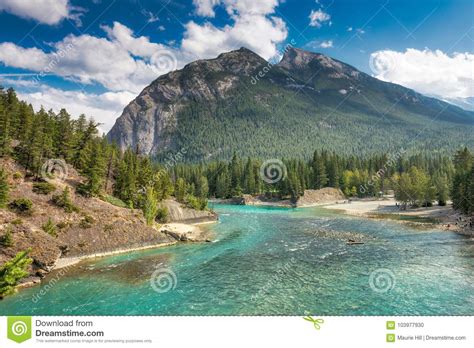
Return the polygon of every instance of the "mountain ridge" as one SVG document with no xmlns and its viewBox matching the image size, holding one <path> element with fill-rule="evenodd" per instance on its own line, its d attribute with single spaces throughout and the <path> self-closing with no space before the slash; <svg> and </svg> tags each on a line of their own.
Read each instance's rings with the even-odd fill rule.
<svg viewBox="0 0 474 348">
<path fill-rule="evenodd" d="M 316 148 L 328 148 L 351 153 L 386 151 L 391 147 L 381 144 L 381 138 L 394 133 L 401 133 L 401 138 L 389 145 L 399 147 L 415 135 L 416 129 L 430 126 L 428 148 L 447 150 L 466 143 L 453 140 L 453 135 L 460 135 L 474 125 L 474 113 L 436 99 L 428 97 L 402 86 L 379 80 L 345 63 L 324 55 L 291 47 L 287 49 L 281 61 L 272 65 L 249 49 L 243 47 L 237 50 L 222 53 L 216 58 L 191 62 L 180 70 L 176 70 L 159 77 L 143 90 L 124 110 L 107 136 L 123 149 L 129 147 L 136 148 L 139 152 L 160 158 L 177 151 L 185 145 L 191 149 L 186 160 L 194 161 L 216 153 L 219 158 L 228 158 L 234 152 L 248 156 L 269 157 L 280 157 L 300 151 L 302 156 L 307 156 Z M 350 136 L 350 125 L 369 141 L 361 141 Z M 294 135 L 304 140 L 300 146 L 293 140 Z M 380 123 L 382 129 L 371 129 L 375 123 Z M 443 131 L 448 131 L 447 135 L 451 139 L 443 139 Z M 294 128 L 301 127 L 307 130 L 306 134 Z M 318 138 L 314 144 L 306 138 Z M 349 139 L 353 144 L 352 148 L 347 146 Z M 282 134 L 283 128 L 290 132 Z"/>
</svg>

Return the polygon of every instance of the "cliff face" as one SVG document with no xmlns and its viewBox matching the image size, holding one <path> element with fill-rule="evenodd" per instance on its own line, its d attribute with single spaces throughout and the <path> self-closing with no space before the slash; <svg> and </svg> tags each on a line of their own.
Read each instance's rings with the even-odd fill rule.
<svg viewBox="0 0 474 348">
<path fill-rule="evenodd" d="M 198 223 L 212 222 L 217 221 L 217 214 L 207 210 L 202 211 L 188 208 L 177 202 L 175 200 L 167 199 L 160 204 L 167 208 L 169 214 L 169 218 L 170 222 L 189 223 L 193 224 Z"/>
<path fill-rule="evenodd" d="M 241 48 L 240 50 L 224 53 L 214 59 L 195 61 L 185 66 L 182 70 L 174 71 L 160 77 L 142 91 L 139 96 L 127 106 L 108 134 L 109 139 L 116 142 L 123 149 L 129 147 L 138 148 L 139 152 L 145 154 L 155 154 L 164 149 L 172 148 L 174 144 L 173 137 L 177 127 L 177 115 L 190 101 L 199 102 L 214 102 L 220 98 L 226 98 L 227 94 L 239 80 L 243 76 L 249 76 L 258 67 L 267 63 L 264 59 L 247 49 Z"/>
</svg>

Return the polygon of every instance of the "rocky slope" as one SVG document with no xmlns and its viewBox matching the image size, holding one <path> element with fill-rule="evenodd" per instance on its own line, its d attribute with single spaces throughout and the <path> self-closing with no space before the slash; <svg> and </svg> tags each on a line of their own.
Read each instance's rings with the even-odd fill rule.
<svg viewBox="0 0 474 348">
<path fill-rule="evenodd" d="M 273 66 L 246 48 L 222 54 L 215 59 L 195 61 L 178 70 L 161 76 L 144 89 L 140 95 L 127 106 L 107 136 L 122 148 L 133 147 L 143 153 L 161 156 L 187 148 L 186 160 L 201 159 L 209 154 L 228 159 L 235 150 L 238 154 L 271 158 L 289 155 L 307 155 L 317 147 L 326 147 L 346 153 L 374 152 L 397 146 L 401 147 L 413 139 L 413 145 L 422 144 L 425 149 L 452 149 L 459 145 L 463 136 L 474 130 L 474 113 L 422 95 L 404 87 L 378 80 L 342 62 L 324 55 L 293 48 L 287 50 L 280 63 Z"/>
<path fill-rule="evenodd" d="M 34 260 L 30 268 L 30 275 L 38 277 L 54 268 L 60 258 L 73 258 L 108 253 L 115 251 L 163 245 L 176 242 L 182 239 L 167 233 L 167 228 L 159 229 L 147 226 L 140 210 L 129 209 L 118 207 L 97 198 L 87 198 L 74 194 L 74 189 L 82 179 L 70 166 L 68 172 L 68 177 L 66 181 L 54 180 L 50 181 L 57 187 L 54 192 L 47 194 L 37 194 L 32 191 L 33 182 L 22 177 L 22 168 L 10 160 L 0 160 L 0 164 L 6 169 L 9 174 L 11 189 L 9 196 L 10 200 L 21 198 L 30 199 L 33 203 L 33 213 L 29 215 L 18 214 L 7 209 L 0 209 L 0 236 L 4 236 L 7 230 L 11 231 L 13 242 L 11 246 L 0 246 L 0 265 L 10 259 L 18 252 L 31 248 L 30 256 Z M 179 218 L 174 214 L 170 214 L 171 221 L 188 222 L 197 217 L 206 220 L 212 221 L 216 220 L 216 215 L 209 212 L 200 212 L 184 207 L 172 200 L 168 200 L 164 204 L 171 207 L 176 211 L 180 212 Z M 69 213 L 53 204 L 51 199 L 54 194 L 61 193 L 64 187 L 69 187 L 74 205 L 79 209 L 75 212 Z M 56 226 L 57 236 L 51 236 L 42 229 L 50 217 Z M 210 237 L 205 235 L 201 238 L 197 227 L 189 226 L 193 233 L 192 241 L 206 240 Z M 170 229 L 175 228 L 170 224 Z"/>
</svg>

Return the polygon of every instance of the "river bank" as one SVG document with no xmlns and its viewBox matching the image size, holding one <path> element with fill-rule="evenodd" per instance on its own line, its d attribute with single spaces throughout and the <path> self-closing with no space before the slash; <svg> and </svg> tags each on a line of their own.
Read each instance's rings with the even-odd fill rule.
<svg viewBox="0 0 474 348">
<path fill-rule="evenodd" d="M 474 262 L 472 244 L 468 238 L 427 225 L 422 232 L 414 226 L 393 221 L 364 218 L 349 218 L 340 213 L 328 213 L 319 208 L 311 209 L 278 209 L 267 207 L 228 205 L 216 205 L 215 211 L 220 215 L 220 222 L 209 226 L 216 239 L 214 243 L 178 243 L 173 246 L 120 254 L 89 260 L 47 275 L 40 286 L 28 288 L 4 299 L 0 304 L 1 312 L 14 315 L 300 315 L 306 311 L 331 315 L 472 315 L 469 297 L 472 292 Z M 371 283 L 371 273 L 387 268 L 393 276 L 387 286 L 387 295 L 382 297 L 374 286 L 386 286 Z M 158 279 L 157 270 L 171 276 L 167 291 L 157 293 Z M 346 244 L 349 233 L 365 243 L 355 246 Z"/>
<path fill-rule="evenodd" d="M 361 217 L 380 219 L 388 219 L 401 222 L 418 223 L 430 223 L 444 230 L 451 231 L 471 236 L 474 235 L 474 231 L 470 225 L 470 218 L 456 212 L 451 205 L 414 208 L 401 209 L 397 201 L 393 198 L 385 198 L 378 200 L 354 200 L 343 203 L 324 205 L 323 208 L 334 210 L 338 210 L 346 214 Z"/>
</svg>

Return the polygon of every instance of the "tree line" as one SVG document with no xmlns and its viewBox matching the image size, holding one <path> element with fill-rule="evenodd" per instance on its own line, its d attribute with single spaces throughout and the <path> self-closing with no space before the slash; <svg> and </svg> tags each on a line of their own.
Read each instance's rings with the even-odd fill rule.
<svg viewBox="0 0 474 348">
<path fill-rule="evenodd" d="M 455 207 L 467 213 L 472 213 L 472 155 L 467 148 L 458 151 L 452 161 L 448 156 L 424 153 L 409 156 L 402 153 L 359 156 L 343 156 L 333 152 L 317 149 L 309 159 L 293 158 L 282 159 L 273 169 L 280 178 L 274 183 L 264 179 L 266 161 L 256 158 L 243 158 L 234 154 L 229 161 L 219 160 L 209 162 L 189 163 L 182 161 L 169 165 L 164 161 L 159 162 L 138 154 L 138 148 L 120 151 L 118 147 L 99 134 L 98 123 L 81 115 L 74 120 L 64 108 L 57 113 L 41 109 L 35 113 L 31 105 L 17 99 L 14 89 L 0 89 L 0 157 L 11 156 L 25 168 L 26 174 L 40 181 L 42 167 L 47 159 L 60 158 L 70 164 L 85 177 L 85 181 L 77 187 L 77 192 L 85 196 L 95 196 L 121 206 L 142 209 L 150 222 L 158 215 L 166 215 L 166 211 L 160 211 L 160 202 L 172 196 L 178 201 L 196 209 L 206 209 L 208 198 L 224 198 L 239 197 L 243 194 L 262 195 L 275 198 L 296 200 L 308 189 L 318 189 L 326 187 L 340 188 L 347 197 L 375 197 L 391 191 L 404 206 L 427 206 L 436 202 L 442 206 L 451 198 Z"/>
</svg>

